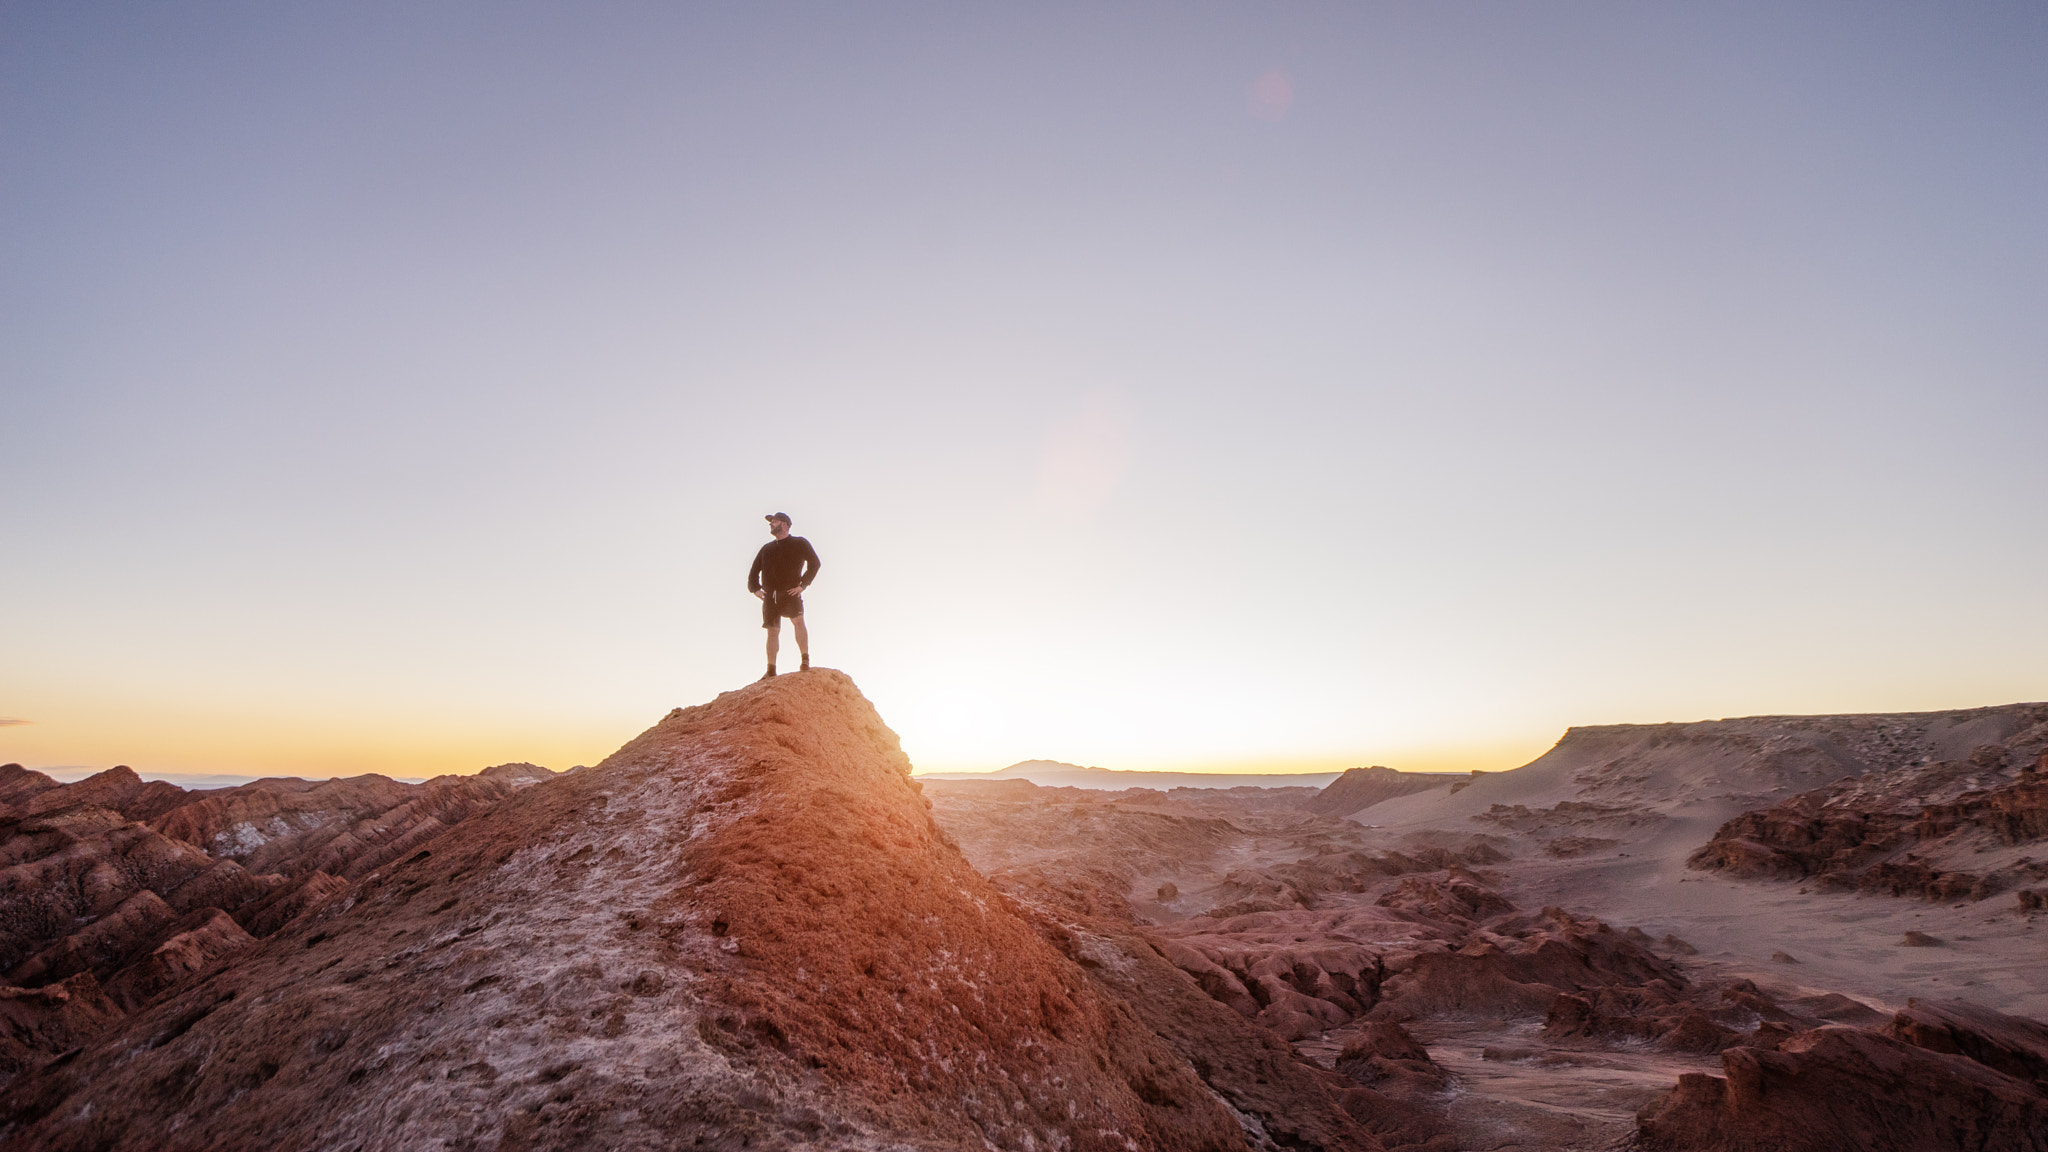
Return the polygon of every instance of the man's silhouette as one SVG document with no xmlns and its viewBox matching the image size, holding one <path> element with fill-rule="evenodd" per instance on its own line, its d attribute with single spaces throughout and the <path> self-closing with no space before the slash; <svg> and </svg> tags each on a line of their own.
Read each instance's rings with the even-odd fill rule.
<svg viewBox="0 0 2048 1152">
<path fill-rule="evenodd" d="M 809 669 L 808 639 L 801 594 L 815 578 L 821 564 L 809 542 L 803 538 L 789 535 L 791 522 L 787 513 L 777 512 L 766 517 L 773 539 L 759 550 L 753 562 L 748 579 L 748 590 L 762 600 L 763 627 L 767 630 L 766 644 L 767 666 L 763 679 L 775 676 L 781 619 L 787 617 L 793 621 L 795 638 L 801 654 L 801 669 Z"/>
</svg>

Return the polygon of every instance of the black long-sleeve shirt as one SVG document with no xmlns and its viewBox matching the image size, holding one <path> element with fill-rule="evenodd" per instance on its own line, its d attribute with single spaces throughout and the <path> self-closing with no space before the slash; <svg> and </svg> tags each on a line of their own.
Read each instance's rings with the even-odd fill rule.
<svg viewBox="0 0 2048 1152">
<path fill-rule="evenodd" d="M 810 543 L 803 537 L 789 536 L 769 541 L 757 553 L 748 576 L 749 593 L 765 590 L 779 592 L 809 586 L 822 565 Z"/>
</svg>

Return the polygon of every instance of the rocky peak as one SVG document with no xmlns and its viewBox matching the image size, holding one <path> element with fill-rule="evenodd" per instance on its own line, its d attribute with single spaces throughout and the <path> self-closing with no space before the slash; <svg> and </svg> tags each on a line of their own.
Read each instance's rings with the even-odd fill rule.
<svg viewBox="0 0 2048 1152">
<path fill-rule="evenodd" d="M 1104 1149 L 1243 1148 L 1243 1130 L 1185 1062 L 1024 920 L 935 826 L 896 739 L 844 675 L 817 670 L 782 677 L 671 714 L 596 767 L 520 790 L 366 875 L 342 898 L 294 920 L 207 980 L 145 1010 L 75 1057 L 20 1080 L 0 1101 L 12 1131 L 0 1147 L 147 1147 L 169 1130 L 196 1147 L 260 1130 L 273 1145 L 319 1146 L 334 1142 L 640 1147 L 722 1143 Z M 190 924 L 164 968 L 232 942 L 227 924 Z"/>
</svg>

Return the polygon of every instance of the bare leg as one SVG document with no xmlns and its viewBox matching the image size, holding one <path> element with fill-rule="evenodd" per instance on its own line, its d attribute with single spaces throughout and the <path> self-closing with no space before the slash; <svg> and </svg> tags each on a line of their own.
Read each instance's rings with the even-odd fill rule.
<svg viewBox="0 0 2048 1152">
<path fill-rule="evenodd" d="M 804 617 L 798 616 L 793 619 L 795 640 L 799 648 L 802 659 L 808 662 L 808 637 Z"/>
<path fill-rule="evenodd" d="M 767 663 L 772 667 L 776 662 L 779 646 L 780 624 L 779 619 L 775 625 L 766 628 L 766 651 Z"/>
</svg>

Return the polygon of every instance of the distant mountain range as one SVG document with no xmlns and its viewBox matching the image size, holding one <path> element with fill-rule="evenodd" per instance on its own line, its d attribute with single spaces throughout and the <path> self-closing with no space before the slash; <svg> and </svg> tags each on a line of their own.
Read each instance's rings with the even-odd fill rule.
<svg viewBox="0 0 2048 1152">
<path fill-rule="evenodd" d="M 1075 787 L 1113 791 L 1134 788 L 1168 790 L 1173 788 L 1294 787 L 1324 788 L 1339 777 L 1339 772 L 1301 773 L 1214 773 L 1114 770 L 1046 760 L 1026 760 L 994 772 L 964 773 L 919 773 L 918 779 L 951 780 L 991 780 L 1024 779 L 1044 787 Z"/>
</svg>

